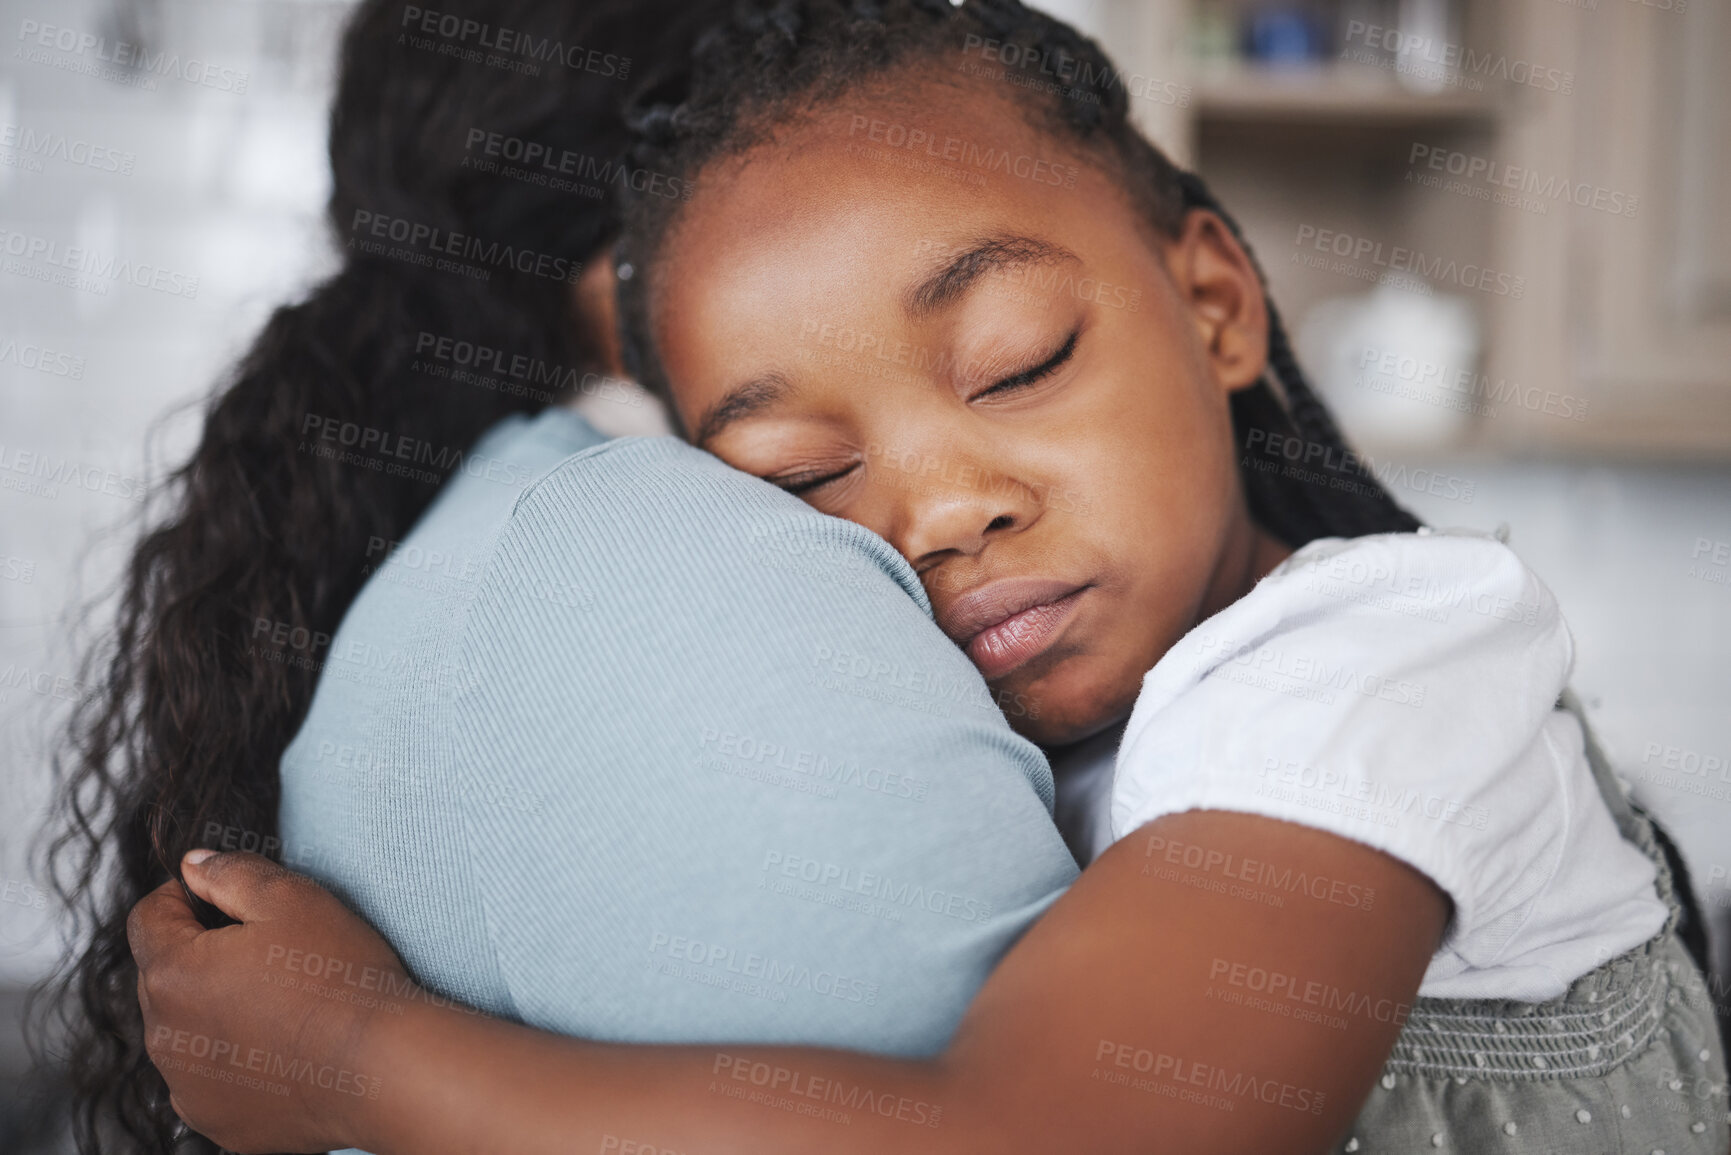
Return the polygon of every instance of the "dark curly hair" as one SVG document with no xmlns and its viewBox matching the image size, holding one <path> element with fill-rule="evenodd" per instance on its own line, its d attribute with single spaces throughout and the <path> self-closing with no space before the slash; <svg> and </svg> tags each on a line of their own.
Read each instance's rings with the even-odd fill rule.
<svg viewBox="0 0 1731 1155">
<path fill-rule="evenodd" d="M 198 1136 L 180 1137 L 164 1084 L 146 1056 L 125 921 L 134 903 L 177 871 L 180 858 L 217 828 L 243 831 L 267 847 L 277 830 L 278 758 L 306 715 L 318 664 L 266 662 L 247 652 L 258 621 L 305 639 L 332 636 L 384 543 L 403 538 L 460 459 L 447 453 L 418 476 L 393 476 L 303 451 L 308 418 L 350 424 L 441 447 L 464 448 L 503 415 L 541 409 L 559 390 L 513 390 L 428 374 L 414 359 L 430 334 L 556 366 L 596 367 L 596 349 L 575 323 L 571 280 L 518 271 L 525 262 L 491 261 L 483 281 L 364 248 L 356 221 L 400 220 L 580 269 L 617 228 L 611 195 L 595 183 L 574 190 L 487 165 L 475 134 L 492 133 L 576 158 L 590 181 L 616 179 L 626 134 L 619 111 L 646 64 L 686 59 L 704 4 L 669 0 L 562 3 L 545 0 L 446 0 L 432 28 L 412 23 L 403 3 L 365 0 L 345 32 L 328 142 L 334 184 L 327 215 L 345 262 L 304 300 L 278 309 L 209 408 L 197 452 L 169 478 L 122 579 L 110 637 L 85 660 L 87 695 L 75 709 L 68 741 L 55 761 L 58 818 L 46 850 L 53 887 L 76 921 L 76 954 L 36 1000 L 32 1036 L 39 1058 L 68 1072 L 77 1143 L 84 1153 L 214 1150 Z M 478 26 L 527 35 L 508 68 L 474 50 Z"/>
<path fill-rule="evenodd" d="M 745 152 L 773 131 L 873 81 L 916 79 L 922 69 L 960 84 L 956 64 L 966 49 L 994 43 L 997 60 L 1039 62 L 1028 83 L 1002 85 L 1033 126 L 1102 161 L 1158 235 L 1174 236 L 1188 213 L 1200 209 L 1218 214 L 1249 251 L 1241 232 L 1196 175 L 1179 170 L 1131 124 L 1126 80 L 1096 44 L 1062 22 L 1011 0 L 779 0 L 735 5 L 731 19 L 703 33 L 689 74 L 673 74 L 641 91 L 627 115 L 634 130 L 633 163 L 689 185 L 711 161 Z M 1298 365 L 1279 316 L 1270 302 L 1269 375 L 1231 398 L 1235 432 L 1242 454 L 1239 471 L 1253 518 L 1293 547 L 1320 537 L 1410 531 L 1419 526 L 1348 447 Z M 655 353 L 650 320 L 650 274 L 683 201 L 627 193 L 621 244 L 621 324 L 627 367 L 643 383 L 666 399 L 668 385 Z M 1256 460 L 1271 440 L 1275 446 L 1300 445 L 1313 468 L 1288 472 L 1282 459 Z"/>
</svg>

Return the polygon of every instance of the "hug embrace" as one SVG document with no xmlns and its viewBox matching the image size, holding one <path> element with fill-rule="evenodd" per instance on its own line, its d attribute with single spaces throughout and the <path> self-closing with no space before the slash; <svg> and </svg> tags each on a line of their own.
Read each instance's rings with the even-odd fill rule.
<svg viewBox="0 0 1731 1155">
<path fill-rule="evenodd" d="M 1726 1152 L 1726 1061 L 1701 970 L 1698 916 L 1663 832 L 1624 797 L 1568 686 L 1574 645 L 1551 592 L 1501 539 L 1420 525 L 1352 454 L 1300 369 L 1255 260 L 1225 208 L 1130 124 L 1127 81 L 1091 40 L 1014 0 L 778 0 L 772 4 L 451 2 L 452 34 L 420 8 L 364 0 L 345 37 L 330 142 L 339 272 L 273 318 L 218 397 L 166 515 L 135 552 L 98 693 L 80 706 L 64 768 L 59 877 L 90 931 L 59 988 L 89 1151 L 638 1152 Z M 468 24 L 612 68 L 471 59 Z M 626 436 L 658 405 L 674 433 Z"/>
</svg>

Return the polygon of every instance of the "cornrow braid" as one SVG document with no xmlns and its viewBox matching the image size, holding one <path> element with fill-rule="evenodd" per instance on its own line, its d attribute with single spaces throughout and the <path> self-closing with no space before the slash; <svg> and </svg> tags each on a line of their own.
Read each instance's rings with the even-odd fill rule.
<svg viewBox="0 0 1731 1155">
<path fill-rule="evenodd" d="M 1202 209 L 1217 214 L 1249 253 L 1242 231 L 1197 176 L 1179 169 L 1130 123 L 1127 84 L 1097 44 L 1062 22 L 1011 0 L 747 0 L 697 38 L 690 61 L 667 63 L 639 89 L 627 110 L 632 164 L 688 184 L 712 161 L 742 154 L 780 127 L 796 123 L 864 84 L 991 42 L 999 58 L 1039 62 L 1041 73 L 1065 78 L 1065 85 L 1011 85 L 1007 89 L 1034 127 L 1101 157 L 1158 236 L 1175 237 L 1188 213 Z M 1294 547 L 1322 537 L 1410 531 L 1420 527 L 1350 449 L 1296 362 L 1284 325 L 1270 301 L 1268 368 L 1263 380 L 1232 395 L 1231 404 L 1242 481 L 1252 516 L 1268 531 Z M 625 192 L 621 208 L 622 234 L 617 248 L 621 337 L 627 370 L 666 401 L 670 392 L 651 337 L 648 271 L 680 213 L 676 199 Z M 1267 279 L 1251 256 L 1266 296 Z"/>
</svg>

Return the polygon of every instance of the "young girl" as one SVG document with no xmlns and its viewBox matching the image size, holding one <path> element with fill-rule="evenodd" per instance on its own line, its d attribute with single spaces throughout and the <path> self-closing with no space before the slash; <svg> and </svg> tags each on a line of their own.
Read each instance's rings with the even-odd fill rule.
<svg viewBox="0 0 1731 1155">
<path fill-rule="evenodd" d="M 1000 694 L 1037 705 L 1013 721 L 1041 744 L 1064 747 L 1124 724 L 1104 825 L 1116 841 L 992 975 L 947 1051 L 922 1063 L 792 1048 L 617 1047 L 581 1043 L 421 1006 L 398 1018 L 248 998 L 264 954 L 288 941 L 391 971 L 390 950 L 325 896 L 240 855 L 188 858 L 187 884 L 246 925 L 202 934 L 172 889 L 146 901 L 135 940 L 152 1043 L 185 1118 L 229 1147 L 266 1150 L 354 1142 L 376 1151 L 913 1151 L 1724 1150 L 1723 1052 L 1675 931 L 1677 908 L 1648 824 L 1626 806 L 1573 711 L 1556 710 L 1573 654 L 1550 594 L 1499 542 L 1416 530 L 1356 471 L 1298 373 L 1249 257 L 1197 181 L 1179 175 L 1126 124 L 1124 89 L 1095 48 L 1013 2 L 916 2 L 751 9 L 701 42 L 689 93 L 642 112 L 640 165 L 696 185 L 688 203 L 633 202 L 618 262 L 626 344 L 638 377 L 664 392 L 694 443 L 828 512 L 876 531 L 920 573 L 940 623 Z M 181 1037 L 255 1041 L 333 1074 L 325 1097 L 238 1101 L 176 1059 Z M 981 50 L 1085 79 L 1061 87 L 968 59 Z M 1321 914 L 1271 902 L 1293 886 L 1292 864 Z M 837 1126 L 837 1089 L 856 1110 Z"/>
</svg>

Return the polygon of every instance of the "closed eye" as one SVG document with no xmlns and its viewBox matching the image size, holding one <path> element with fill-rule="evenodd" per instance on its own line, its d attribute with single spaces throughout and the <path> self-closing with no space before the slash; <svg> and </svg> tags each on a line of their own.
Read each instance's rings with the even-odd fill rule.
<svg viewBox="0 0 1731 1155">
<path fill-rule="evenodd" d="M 763 478 L 785 491 L 796 496 L 805 494 L 846 476 L 857 467 L 857 463 L 844 469 L 826 474 L 810 472 Z"/>
<path fill-rule="evenodd" d="M 1072 357 L 1077 347 L 1080 332 L 1079 328 L 1072 332 L 1061 348 L 1049 358 L 1040 364 L 1005 378 L 974 395 L 973 400 L 996 394 L 1008 393 L 1038 382 L 1054 373 Z"/>
</svg>

